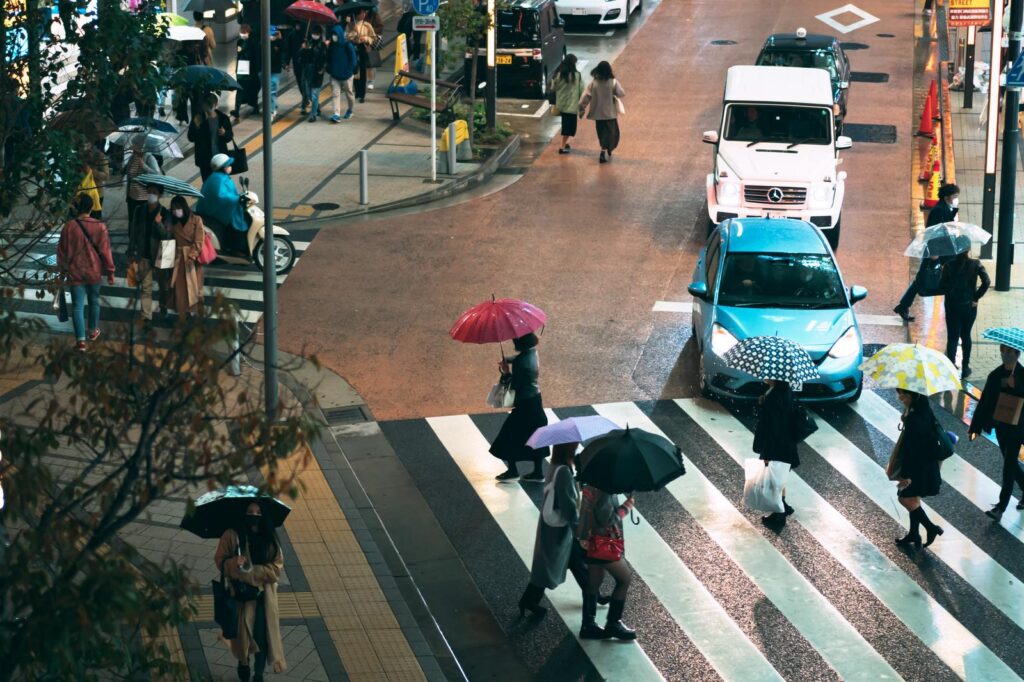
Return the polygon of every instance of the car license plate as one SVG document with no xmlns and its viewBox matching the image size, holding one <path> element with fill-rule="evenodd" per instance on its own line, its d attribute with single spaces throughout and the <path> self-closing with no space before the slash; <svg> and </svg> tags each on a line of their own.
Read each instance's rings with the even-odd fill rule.
<svg viewBox="0 0 1024 682">
<path fill-rule="evenodd" d="M 512 55 L 504 54 L 499 54 L 495 56 L 496 64 L 503 65 L 509 65 L 513 63 Z"/>
<path fill-rule="evenodd" d="M 575 16 L 586 16 L 590 11 L 586 8 L 571 8 L 571 14 Z"/>
</svg>

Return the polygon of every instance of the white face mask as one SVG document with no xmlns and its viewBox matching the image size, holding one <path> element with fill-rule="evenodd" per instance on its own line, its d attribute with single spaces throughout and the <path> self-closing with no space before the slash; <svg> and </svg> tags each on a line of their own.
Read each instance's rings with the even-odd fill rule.
<svg viewBox="0 0 1024 682">
<path fill-rule="evenodd" d="M 155 194 L 147 194 L 147 202 L 152 205 L 158 203 L 159 199 L 159 196 Z"/>
<path fill-rule="evenodd" d="M 954 197 L 951 201 L 951 205 L 954 209 L 958 207 L 959 198 L 958 197 Z"/>
<path fill-rule="evenodd" d="M 172 215 L 176 218 L 182 218 L 185 212 L 181 209 L 175 209 L 173 210 L 172 211 Z"/>
<path fill-rule="evenodd" d="M 249 37 L 249 35 L 247 34 L 240 34 L 239 37 L 242 40 L 247 40 Z"/>
</svg>

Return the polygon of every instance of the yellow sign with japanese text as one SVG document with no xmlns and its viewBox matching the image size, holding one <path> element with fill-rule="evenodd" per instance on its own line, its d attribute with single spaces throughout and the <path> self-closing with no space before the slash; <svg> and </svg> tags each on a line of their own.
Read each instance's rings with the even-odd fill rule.
<svg viewBox="0 0 1024 682">
<path fill-rule="evenodd" d="M 948 6 L 948 25 L 956 27 L 965 26 L 982 26 L 988 24 L 991 18 L 989 0 L 947 0 Z"/>
</svg>

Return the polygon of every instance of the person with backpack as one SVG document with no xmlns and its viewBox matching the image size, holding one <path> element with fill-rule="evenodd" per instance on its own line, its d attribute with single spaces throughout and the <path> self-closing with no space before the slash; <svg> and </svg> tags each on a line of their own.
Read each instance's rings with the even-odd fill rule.
<svg viewBox="0 0 1024 682">
<path fill-rule="evenodd" d="M 1022 351 L 1002 343 L 999 348 L 1002 364 L 988 375 L 980 400 L 975 410 L 969 429 L 969 436 L 972 441 L 981 433 L 995 429 L 996 439 L 1003 457 L 1002 480 L 998 503 L 990 510 L 984 513 L 994 520 L 998 520 L 1009 504 L 1015 482 L 1024 491 L 1024 471 L 1019 464 L 1019 452 L 1024 439 L 1024 412 L 1021 408 L 1021 403 L 1024 399 L 1024 367 L 1018 362 Z M 1024 493 L 1020 500 L 1016 506 L 1016 510 L 1024 510 Z"/>
<path fill-rule="evenodd" d="M 57 247 L 57 266 L 65 286 L 70 288 L 73 309 L 72 320 L 77 343 L 77 350 L 83 352 L 87 350 L 86 339 L 92 343 L 99 338 L 100 290 L 104 273 L 109 286 L 114 284 L 114 264 L 106 224 L 90 216 L 93 209 L 93 199 L 88 193 L 76 195 L 73 204 L 74 217 L 66 222 L 62 229 Z M 87 302 L 89 307 L 88 328 L 86 324 L 85 308 Z"/>
<path fill-rule="evenodd" d="M 767 391 L 758 399 L 759 413 L 753 441 L 753 451 L 764 461 L 766 468 L 769 462 L 776 461 L 790 464 L 791 470 L 799 466 L 800 460 L 797 448 L 798 438 L 793 425 L 797 406 L 790 383 L 769 379 L 763 381 L 768 387 Z M 784 511 L 770 513 L 762 517 L 761 522 L 766 526 L 773 528 L 784 526 L 788 517 L 796 511 L 786 501 L 784 487 L 782 498 Z"/>
<path fill-rule="evenodd" d="M 955 363 L 958 341 L 962 344 L 961 378 L 966 379 L 971 375 L 970 360 L 972 348 L 971 330 L 977 317 L 978 303 L 990 286 L 990 279 L 984 267 L 978 259 L 971 258 L 967 252 L 963 252 L 944 265 L 940 281 L 940 288 L 944 295 L 944 308 L 947 332 L 946 356 Z"/>
<path fill-rule="evenodd" d="M 940 433 L 944 434 L 932 410 L 928 396 L 903 389 L 897 389 L 897 397 L 906 408 L 901 418 L 901 433 L 886 471 L 890 479 L 897 481 L 899 502 L 910 514 L 910 530 L 904 537 L 894 540 L 897 546 L 919 548 L 931 545 L 937 537 L 942 535 L 944 530 L 929 519 L 920 498 L 937 495 L 941 486 L 940 461 L 950 453 L 941 452 Z M 927 536 L 923 544 L 920 532 L 921 525 L 925 528 Z"/>
</svg>

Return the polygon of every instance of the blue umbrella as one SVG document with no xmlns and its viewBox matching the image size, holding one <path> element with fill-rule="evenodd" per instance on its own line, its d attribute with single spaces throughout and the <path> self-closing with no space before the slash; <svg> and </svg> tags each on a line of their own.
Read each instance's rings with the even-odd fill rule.
<svg viewBox="0 0 1024 682">
<path fill-rule="evenodd" d="M 1003 327 L 1001 328 L 991 328 L 984 331 L 981 337 L 1016 349 L 1024 353 L 1024 329 L 1018 328 L 1013 328 Z"/>
<path fill-rule="evenodd" d="M 191 65 L 177 72 L 175 80 L 182 82 L 189 86 L 201 88 L 209 91 L 220 90 L 239 90 L 240 86 L 234 78 L 225 72 L 212 66 L 200 65 Z"/>
<path fill-rule="evenodd" d="M 246 509 L 251 502 L 258 503 L 264 516 L 273 528 L 280 527 L 290 512 L 290 507 L 277 499 L 261 493 L 257 487 L 246 486 L 230 486 L 226 489 L 209 492 L 196 499 L 194 510 L 182 519 L 180 527 L 202 538 L 212 539 L 221 537 L 226 530 L 240 526 Z"/>
<path fill-rule="evenodd" d="M 158 186 L 170 193 L 201 198 L 203 196 L 201 192 L 191 185 L 177 178 L 171 176 L 152 174 L 141 174 L 133 180 L 143 186 Z"/>
<path fill-rule="evenodd" d="M 150 117 L 132 117 L 120 121 L 119 126 L 121 128 L 128 126 L 138 126 L 156 131 L 164 132 L 172 134 L 176 134 L 179 132 L 176 126 L 167 121 L 162 120 Z"/>
<path fill-rule="evenodd" d="M 529 447 L 537 449 L 549 446 L 570 443 L 582 443 L 620 428 L 617 424 L 606 418 L 598 415 L 590 416 L 569 418 L 537 429 L 526 443 Z"/>
</svg>

